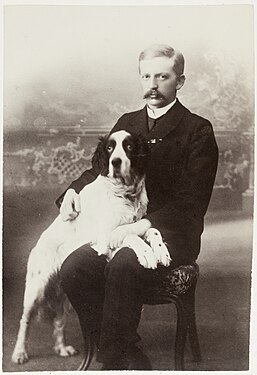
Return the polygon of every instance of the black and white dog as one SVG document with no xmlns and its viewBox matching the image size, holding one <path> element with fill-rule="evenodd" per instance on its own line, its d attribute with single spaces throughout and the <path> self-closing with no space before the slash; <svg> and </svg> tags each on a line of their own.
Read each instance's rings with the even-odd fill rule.
<svg viewBox="0 0 257 375">
<path fill-rule="evenodd" d="M 143 216 L 146 214 L 148 201 L 145 186 L 145 170 L 147 155 L 147 145 L 143 140 L 124 131 L 119 131 L 101 139 L 93 156 L 92 164 L 97 166 L 101 172 L 94 182 L 84 187 L 80 193 L 81 209 L 80 213 L 75 220 L 63 222 L 60 214 L 42 234 L 29 256 L 26 279 L 23 310 L 16 345 L 12 357 L 12 361 L 20 364 L 27 361 L 28 357 L 26 344 L 30 319 L 39 307 L 47 304 L 52 314 L 55 342 L 54 351 L 61 356 L 75 355 L 76 351 L 72 346 L 66 346 L 64 339 L 64 330 L 66 319 L 66 314 L 64 306 L 66 298 L 61 288 L 58 273 L 63 262 L 70 253 L 84 244 L 89 244 L 99 255 L 105 254 L 110 260 L 120 248 L 126 246 L 134 250 L 141 265 L 146 268 L 156 268 L 158 263 L 168 266 L 171 260 L 168 251 L 158 230 L 146 226 Z M 120 247 L 115 249 L 110 244 L 110 237 L 114 230 L 118 230 L 121 225 L 123 233 L 127 230 L 127 234 Z M 142 238 L 133 233 L 140 233 Z"/>
</svg>

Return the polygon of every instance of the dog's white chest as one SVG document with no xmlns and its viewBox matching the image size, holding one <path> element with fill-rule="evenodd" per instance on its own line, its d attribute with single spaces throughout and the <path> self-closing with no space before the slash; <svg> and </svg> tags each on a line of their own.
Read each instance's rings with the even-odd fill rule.
<svg viewBox="0 0 257 375">
<path fill-rule="evenodd" d="M 71 249 L 77 248 L 87 243 L 91 244 L 91 246 L 104 252 L 108 249 L 109 237 L 112 231 L 120 225 L 131 223 L 138 220 L 142 217 L 142 211 L 140 202 L 137 200 L 131 201 L 118 194 L 114 194 L 111 184 L 104 177 L 99 176 L 94 182 L 84 188 L 80 193 L 81 205 L 81 212 L 72 225 L 74 225 L 74 235 L 72 239 L 72 247 L 69 239 L 67 246 Z"/>
</svg>

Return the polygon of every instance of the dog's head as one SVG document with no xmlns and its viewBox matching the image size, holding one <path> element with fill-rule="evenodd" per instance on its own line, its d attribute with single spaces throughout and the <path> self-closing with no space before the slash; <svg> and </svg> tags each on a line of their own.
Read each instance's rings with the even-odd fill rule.
<svg viewBox="0 0 257 375">
<path fill-rule="evenodd" d="M 131 134 L 123 130 L 121 131 L 115 132 L 110 135 L 101 138 L 93 157 L 92 162 L 93 167 L 97 168 L 101 175 L 121 180 L 126 185 L 130 185 L 134 183 L 135 179 L 140 179 L 144 176 L 145 172 L 148 149 L 147 142 L 140 136 Z"/>
</svg>

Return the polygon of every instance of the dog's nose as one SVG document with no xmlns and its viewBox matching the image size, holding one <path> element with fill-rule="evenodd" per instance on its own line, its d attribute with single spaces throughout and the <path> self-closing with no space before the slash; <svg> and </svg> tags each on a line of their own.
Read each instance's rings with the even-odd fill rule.
<svg viewBox="0 0 257 375">
<path fill-rule="evenodd" d="M 122 160 L 119 158 L 115 158 L 112 160 L 112 164 L 114 168 L 119 168 L 121 166 Z"/>
</svg>

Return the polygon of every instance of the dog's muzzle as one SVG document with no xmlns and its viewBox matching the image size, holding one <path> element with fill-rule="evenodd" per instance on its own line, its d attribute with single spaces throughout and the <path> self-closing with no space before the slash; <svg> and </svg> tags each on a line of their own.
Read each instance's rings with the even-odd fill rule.
<svg viewBox="0 0 257 375">
<path fill-rule="evenodd" d="M 121 165 L 122 161 L 120 158 L 114 158 L 111 162 L 113 166 L 114 170 L 120 170 Z"/>
</svg>

